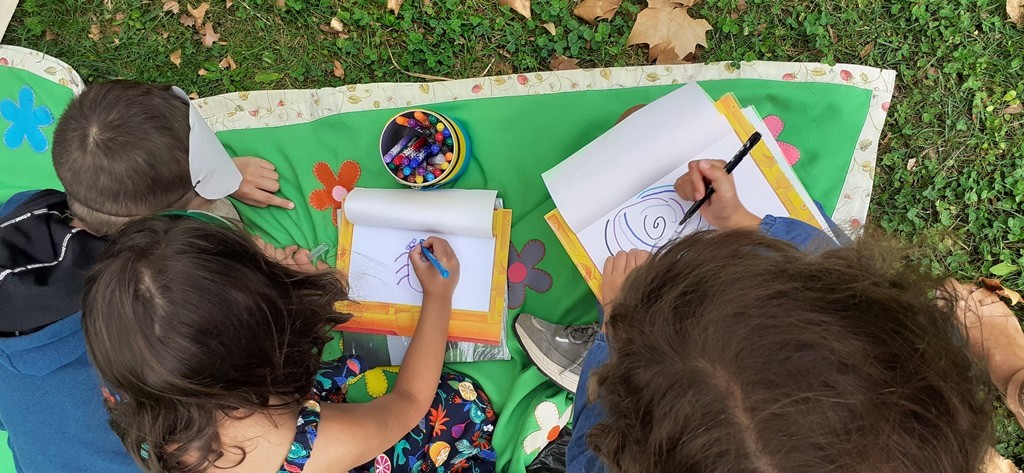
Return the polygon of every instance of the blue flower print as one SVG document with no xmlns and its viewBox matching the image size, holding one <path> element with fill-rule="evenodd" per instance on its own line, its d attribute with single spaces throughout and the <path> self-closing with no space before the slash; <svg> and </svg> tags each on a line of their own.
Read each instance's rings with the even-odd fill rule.
<svg viewBox="0 0 1024 473">
<path fill-rule="evenodd" d="M 33 91 L 29 86 L 25 86 L 19 91 L 18 104 L 9 99 L 0 100 L 0 115 L 11 123 L 4 134 L 4 144 L 11 149 L 16 149 L 22 146 L 26 140 L 35 152 L 39 153 L 46 151 L 48 147 L 48 141 L 41 128 L 52 125 L 54 121 L 53 115 L 46 106 L 35 107 L 35 96 Z"/>
</svg>

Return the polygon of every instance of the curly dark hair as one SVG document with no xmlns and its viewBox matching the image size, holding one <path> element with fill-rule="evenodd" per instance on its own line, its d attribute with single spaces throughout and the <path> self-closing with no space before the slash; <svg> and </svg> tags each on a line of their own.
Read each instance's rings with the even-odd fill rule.
<svg viewBox="0 0 1024 473">
<path fill-rule="evenodd" d="M 594 395 L 606 407 L 606 420 L 592 429 L 587 442 L 612 471 L 715 472 L 975 472 L 981 463 L 985 449 L 992 442 L 990 388 L 984 373 L 973 363 L 955 325 L 952 301 L 936 279 L 927 276 L 876 237 L 867 237 L 854 246 L 810 256 L 788 244 L 750 231 L 696 234 L 663 248 L 628 278 L 607 319 L 611 357 L 592 377 Z"/>
<path fill-rule="evenodd" d="M 335 312 L 335 303 L 348 299 L 347 289 L 334 270 L 307 274 L 268 259 L 246 234 L 190 218 L 157 216 L 130 221 L 114 238 L 86 279 L 83 304 L 83 327 L 89 354 L 104 381 L 126 398 L 110 408 L 111 420 L 129 451 L 147 471 L 200 472 L 212 466 L 227 448 L 242 450 L 238 446 L 222 445 L 218 431 L 218 418 L 296 407 L 311 390 L 320 364 L 320 352 L 329 338 L 328 330 L 351 316 Z"/>
</svg>

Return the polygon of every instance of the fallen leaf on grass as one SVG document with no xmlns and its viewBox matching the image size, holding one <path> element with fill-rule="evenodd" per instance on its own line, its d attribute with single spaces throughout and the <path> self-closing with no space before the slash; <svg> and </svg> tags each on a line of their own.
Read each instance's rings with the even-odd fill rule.
<svg viewBox="0 0 1024 473">
<path fill-rule="evenodd" d="M 875 41 L 872 41 L 865 45 L 859 53 L 859 57 L 863 59 L 864 58 L 865 58 L 870 54 L 873 49 L 875 45 Z"/>
<path fill-rule="evenodd" d="M 198 94 L 195 92 L 188 94 L 188 97 L 193 100 L 198 100 L 199 98 Z"/>
<path fill-rule="evenodd" d="M 335 31 L 339 33 L 344 33 L 344 25 L 340 19 L 336 17 L 333 17 L 330 23 L 330 28 Z"/>
<path fill-rule="evenodd" d="M 225 9 L 230 9 L 233 5 L 233 0 L 226 0 L 225 5 Z"/>
<path fill-rule="evenodd" d="M 1022 300 L 1021 296 L 1018 292 L 1005 288 L 999 280 L 989 278 L 979 277 L 977 281 L 985 288 L 997 295 L 1007 298 L 1010 302 L 1010 305 L 1014 305 Z"/>
<path fill-rule="evenodd" d="M 1017 104 L 1009 106 L 1003 109 L 1001 113 L 1008 115 L 1016 114 L 1024 111 L 1024 104 L 1018 102 Z"/>
<path fill-rule="evenodd" d="M 341 63 L 337 60 L 333 60 L 334 67 L 333 68 L 333 75 L 340 79 L 344 79 L 345 75 L 344 69 Z"/>
<path fill-rule="evenodd" d="M 276 7 L 279 8 L 284 8 L 286 5 L 286 0 L 276 0 L 275 3 Z"/>
<path fill-rule="evenodd" d="M 584 0 L 574 9 L 573 14 L 591 24 L 595 24 L 597 20 L 604 19 L 611 19 L 614 15 L 621 4 L 621 0 Z"/>
<path fill-rule="evenodd" d="M 48 28 L 45 32 L 44 39 L 47 41 L 51 41 L 55 39 L 56 39 L 56 35 L 50 30 Z"/>
<path fill-rule="evenodd" d="M 202 39 L 203 45 L 206 47 L 211 47 L 213 43 L 217 41 L 220 37 L 220 35 L 214 32 L 212 23 L 207 23 L 205 27 L 205 31 L 203 32 Z"/>
<path fill-rule="evenodd" d="M 183 26 L 187 27 L 191 27 L 195 25 L 195 18 L 186 12 L 182 12 L 179 16 L 179 21 Z"/>
<path fill-rule="evenodd" d="M 499 4 L 508 6 L 523 16 L 528 19 L 531 18 L 531 4 L 530 0 L 499 0 Z"/>
<path fill-rule="evenodd" d="M 181 56 L 181 52 L 180 48 L 169 55 L 169 58 L 172 63 L 180 68 Z"/>
<path fill-rule="evenodd" d="M 553 22 L 548 22 L 541 25 L 541 26 L 551 34 L 554 35 L 556 34 L 556 27 Z"/>
<path fill-rule="evenodd" d="M 1006 11 L 1010 20 L 1018 26 L 1024 25 L 1024 0 L 1006 0 Z"/>
<path fill-rule="evenodd" d="M 657 61 L 661 64 L 670 63 L 667 61 L 681 62 L 688 54 L 695 53 L 698 45 L 706 46 L 706 34 L 712 27 L 705 19 L 694 19 L 688 15 L 688 9 L 675 2 L 660 0 L 656 2 L 649 2 L 651 6 L 640 12 L 627 41 L 628 45 L 645 44 L 649 46 L 649 60 L 654 60 L 666 55 L 666 59 Z M 658 7 L 652 6 L 658 3 Z"/>
<path fill-rule="evenodd" d="M 205 76 L 208 72 L 205 68 L 200 68 L 197 72 L 198 75 L 201 76 Z"/>
<path fill-rule="evenodd" d="M 565 70 L 579 69 L 578 63 L 579 59 L 570 58 L 559 54 L 555 54 L 550 61 L 550 69 L 554 71 Z"/>
<path fill-rule="evenodd" d="M 102 39 L 102 35 L 100 27 L 98 24 L 92 24 L 90 27 L 88 37 L 94 41 L 98 41 Z"/>
<path fill-rule="evenodd" d="M 210 6 L 210 3 L 204 2 L 194 9 L 190 6 L 187 7 L 189 13 L 194 19 L 194 23 L 197 29 L 197 30 L 202 27 L 204 18 L 206 13 Z"/>
<path fill-rule="evenodd" d="M 912 171 L 916 168 L 917 162 L 917 158 L 910 158 L 907 162 L 906 167 L 907 171 Z"/>
<path fill-rule="evenodd" d="M 405 0 L 387 0 L 386 10 L 392 10 L 396 16 L 398 14 L 402 4 Z"/>
<path fill-rule="evenodd" d="M 229 53 L 225 58 L 220 61 L 219 67 L 223 69 L 226 68 L 229 70 L 235 70 L 237 67 L 237 65 Z"/>
<path fill-rule="evenodd" d="M 164 0 L 162 7 L 162 11 L 167 12 L 169 11 L 175 14 L 179 13 L 180 9 L 179 3 L 175 0 Z"/>
</svg>

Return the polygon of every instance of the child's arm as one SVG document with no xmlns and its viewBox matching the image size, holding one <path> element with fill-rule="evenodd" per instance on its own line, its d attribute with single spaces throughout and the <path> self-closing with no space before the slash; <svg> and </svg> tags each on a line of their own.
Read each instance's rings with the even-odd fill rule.
<svg viewBox="0 0 1024 473">
<path fill-rule="evenodd" d="M 459 262 L 448 242 L 432 236 L 423 243 L 449 272 L 449 278 L 443 278 L 435 267 L 425 259 L 419 246 L 410 251 L 410 261 L 423 289 L 423 301 L 419 321 L 405 356 L 393 391 L 367 404 L 329 405 L 344 408 L 336 410 L 324 408 L 321 420 L 321 430 L 310 463 L 329 465 L 337 471 L 345 471 L 370 460 L 393 445 L 423 420 L 431 406 L 439 383 L 447 339 L 453 294 L 459 278 Z M 325 439 L 345 439 L 342 448 L 325 448 L 324 454 L 318 449 Z"/>
<path fill-rule="evenodd" d="M 273 164 L 261 158 L 246 156 L 233 158 L 234 163 L 242 175 L 243 180 L 239 188 L 231 196 L 249 205 L 262 208 L 270 205 L 292 210 L 296 206 L 292 202 L 274 195 L 280 188 L 278 175 Z"/>
<path fill-rule="evenodd" d="M 700 208 L 701 215 L 708 223 L 721 230 L 729 230 L 745 228 L 755 229 L 759 226 L 761 219 L 747 210 L 739 200 L 732 176 L 725 172 L 725 162 L 720 160 L 696 160 L 689 163 L 688 172 L 678 178 L 674 186 L 676 192 L 683 200 L 695 201 L 703 197 L 706 191 L 706 181 L 714 186 L 715 192 L 709 201 Z"/>
</svg>

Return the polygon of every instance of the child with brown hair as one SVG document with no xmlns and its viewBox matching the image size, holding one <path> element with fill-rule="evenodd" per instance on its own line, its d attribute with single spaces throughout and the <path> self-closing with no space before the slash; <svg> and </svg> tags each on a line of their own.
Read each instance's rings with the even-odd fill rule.
<svg viewBox="0 0 1024 473">
<path fill-rule="evenodd" d="M 568 472 L 700 471 L 705 472 L 824 472 L 828 471 L 899 472 L 972 472 L 978 469 L 991 439 L 991 402 L 985 395 L 983 374 L 969 358 L 965 339 L 956 337 L 956 306 L 938 281 L 927 277 L 871 240 L 807 255 L 793 244 L 754 232 L 765 223 L 747 212 L 735 197 L 731 180 L 718 163 L 705 161 L 692 166 L 676 185 L 682 199 L 696 200 L 709 180 L 717 190 L 702 216 L 723 231 L 695 234 L 672 243 L 651 255 L 638 251 L 613 256 L 605 266 L 603 286 L 606 319 L 583 364 L 577 393 L 573 435 L 567 451 Z"/>
<path fill-rule="evenodd" d="M 319 352 L 328 340 L 328 329 L 350 317 L 334 311 L 336 302 L 348 300 L 347 289 L 335 271 L 303 273 L 265 257 L 252 240 L 233 230 L 190 219 L 156 216 L 128 223 L 114 238 L 86 281 L 82 319 L 89 355 L 119 401 L 110 406 L 112 422 L 128 450 L 148 472 L 347 472 L 494 472 L 496 455 L 490 445 L 496 416 L 485 394 L 465 377 L 441 373 L 454 289 L 459 279 L 459 261 L 447 242 L 433 236 L 410 252 L 410 264 L 424 291 L 420 318 L 392 392 L 365 404 L 345 404 L 348 381 L 367 368 L 357 356 L 347 357 L 323 364 Z M 450 273 L 444 277 L 423 255 L 428 248 Z"/>
<path fill-rule="evenodd" d="M 111 472 L 138 471 L 108 427 L 97 375 L 86 356 L 79 309 L 84 276 L 106 244 L 105 238 L 131 219 L 168 209 L 209 208 L 216 202 L 233 211 L 221 198 L 230 194 L 251 205 L 275 205 L 291 208 L 292 204 L 271 194 L 279 188 L 272 164 L 251 156 L 232 160 L 180 90 L 166 86 L 119 81 L 91 85 L 71 102 L 58 123 L 54 136 L 53 162 L 65 191 L 45 190 L 18 193 L 0 207 L 0 387 L 0 427 L 9 433 L 8 443 L 19 472 Z M 44 416 L 29 407 L 45 394 L 51 401 Z M 291 247 L 286 258 L 293 262 L 309 255 Z"/>
</svg>

